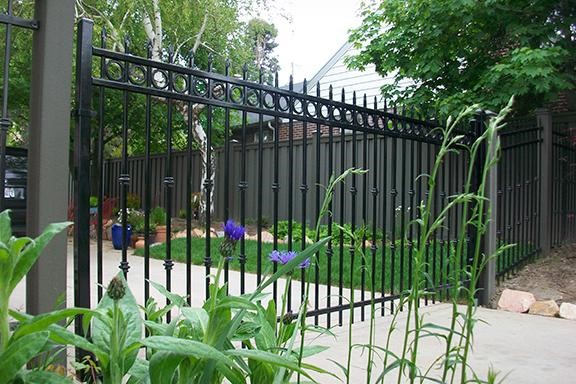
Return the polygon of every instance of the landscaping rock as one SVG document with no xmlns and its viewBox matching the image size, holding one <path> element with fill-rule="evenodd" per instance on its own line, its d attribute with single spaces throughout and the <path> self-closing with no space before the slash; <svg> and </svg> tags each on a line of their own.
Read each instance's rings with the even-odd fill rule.
<svg viewBox="0 0 576 384">
<path fill-rule="evenodd" d="M 194 228 L 193 230 L 192 228 L 192 236 L 195 237 L 204 237 L 204 231 L 198 228 Z"/>
<path fill-rule="evenodd" d="M 548 300 L 544 301 L 537 301 L 533 304 L 531 306 L 529 310 L 529 314 L 553 317 L 557 316 L 559 312 L 559 308 L 557 304 L 554 300 Z"/>
<path fill-rule="evenodd" d="M 536 299 L 533 294 L 529 292 L 513 290 L 509 289 L 505 289 L 502 294 L 498 302 L 498 309 L 513 312 L 519 313 L 523 313 L 527 312 L 530 308 L 532 304 L 536 303 Z"/>
<path fill-rule="evenodd" d="M 173 238 L 186 238 L 187 234 L 187 232 L 184 228 L 184 230 L 177 232 L 174 234 Z"/>
<path fill-rule="evenodd" d="M 270 232 L 266 231 L 262 231 L 261 235 L 263 244 L 264 243 L 273 243 L 274 241 L 274 237 Z"/>
<path fill-rule="evenodd" d="M 559 310 L 559 314 L 561 318 L 572 320 L 576 320 L 576 306 L 575 304 L 567 303 L 562 303 Z"/>
</svg>

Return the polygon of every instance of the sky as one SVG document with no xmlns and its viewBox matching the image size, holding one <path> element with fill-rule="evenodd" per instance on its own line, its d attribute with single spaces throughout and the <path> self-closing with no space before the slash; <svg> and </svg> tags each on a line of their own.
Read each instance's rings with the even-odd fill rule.
<svg viewBox="0 0 576 384">
<path fill-rule="evenodd" d="M 347 40 L 348 30 L 359 25 L 361 20 L 357 13 L 362 0 L 276 0 L 278 9 L 272 10 L 270 19 L 278 29 L 278 36 L 276 40 L 279 45 L 275 50 L 281 67 L 280 74 L 280 84 L 287 84 L 290 73 L 293 73 L 295 82 L 301 82 L 304 78 L 311 79 L 318 71 L 336 52 Z M 291 18 L 291 22 L 284 17 L 279 14 L 287 15 Z"/>
</svg>

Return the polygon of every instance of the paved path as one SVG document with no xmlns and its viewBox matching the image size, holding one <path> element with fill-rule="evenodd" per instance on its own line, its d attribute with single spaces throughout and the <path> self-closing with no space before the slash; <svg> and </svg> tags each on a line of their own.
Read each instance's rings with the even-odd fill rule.
<svg viewBox="0 0 576 384">
<path fill-rule="evenodd" d="M 507 375 L 505 383 L 538 384 L 542 383 L 567 384 L 576 383 L 576 321 L 516 314 L 480 308 L 477 316 L 487 323 L 477 323 L 474 350 L 471 361 L 472 366 L 481 377 L 485 377 L 491 365 L 502 377 Z M 344 326 L 331 329 L 336 337 L 310 335 L 306 343 L 330 346 L 328 350 L 307 360 L 312 363 L 339 374 L 340 370 L 330 359 L 345 364 L 347 351 L 348 326 Z M 138 301 L 142 303 L 144 298 L 143 277 L 144 266 L 143 258 L 130 255 L 129 283 Z M 422 308 L 426 322 L 447 326 L 452 308 L 445 303 Z M 193 295 L 192 306 L 200 306 L 203 298 L 205 269 L 200 266 L 192 266 L 193 292 L 200 292 Z M 358 350 L 353 353 L 351 383 L 366 383 L 365 367 L 366 354 Z M 426 338 L 421 345 L 421 361 L 427 366 L 437 357 L 442 348 L 441 342 L 432 338 Z M 107 246 L 104 258 L 104 283 L 117 273 L 121 254 Z M 172 273 L 173 291 L 185 295 L 186 268 L 183 264 L 176 263 Z M 376 343 L 383 347 L 392 317 L 376 318 Z M 368 321 L 353 324 L 353 343 L 367 343 L 369 334 Z M 165 272 L 161 260 L 151 260 L 151 280 L 164 284 Z M 11 307 L 19 309 L 24 309 L 24 284 L 20 285 L 11 301 Z M 239 272 L 230 271 L 231 293 L 239 293 Z M 399 354 L 401 345 L 401 333 L 395 332 L 391 340 L 391 350 Z M 73 298 L 72 257 L 68 264 L 68 299 Z M 297 308 L 300 292 L 300 282 L 294 282 L 293 306 Z M 250 292 L 256 285 L 255 277 L 247 274 L 246 291 Z M 340 381 L 324 376 L 317 378 L 321 384 L 339 383 Z M 323 303 L 326 299 L 326 287 L 321 285 L 319 298 Z M 398 316 L 398 328 L 402 328 L 405 323 L 405 313 Z M 97 280 L 95 259 L 92 265 L 93 283 Z M 374 369 L 378 377 L 382 367 L 377 365 Z M 338 320 L 335 313 L 332 317 L 333 325 Z M 280 281 L 279 292 L 283 290 L 284 282 Z M 96 304 L 96 288 L 92 300 Z M 355 297 L 359 299 L 359 292 L 354 292 Z M 152 289 L 153 296 L 160 298 Z M 71 243 L 69 243 L 69 253 L 71 256 Z M 95 256 L 95 245 L 91 250 Z M 345 289 L 345 296 L 351 293 Z M 386 383 L 395 381 L 386 379 Z M 356 318 L 360 315 L 357 309 Z M 333 289 L 332 294 L 338 293 Z"/>
<path fill-rule="evenodd" d="M 576 384 L 576 321 L 513 313 L 479 308 L 477 317 L 485 321 L 476 324 L 474 351 L 471 358 L 471 365 L 481 378 L 485 378 L 490 366 L 499 373 L 499 378 L 507 377 L 503 383 L 518 384 Z M 332 372 L 340 372 L 339 368 L 328 359 L 344 363 L 346 359 L 348 327 L 336 327 L 332 331 L 337 337 L 323 336 L 314 340 L 314 344 L 329 346 L 328 350 L 307 360 Z M 439 304 L 421 309 L 427 322 L 448 326 L 452 307 L 447 304 Z M 428 367 L 439 354 L 443 346 L 441 342 L 431 337 L 422 340 L 419 357 L 423 367 Z M 366 353 L 357 350 L 353 353 L 351 383 L 366 383 Z M 376 340 L 378 345 L 384 346 L 392 317 L 376 318 Z M 353 344 L 363 344 L 368 342 L 369 336 L 368 322 L 353 324 Z M 391 350 L 400 354 L 402 342 L 400 332 L 396 332 L 391 339 Z M 323 384 L 340 383 L 340 381 L 325 376 L 317 379 Z M 406 315 L 402 313 L 398 318 L 398 329 L 404 327 Z M 382 372 L 382 365 L 375 366 L 373 380 Z M 384 383 L 396 383 L 391 374 Z M 437 369 L 434 374 L 438 376 Z"/>
</svg>

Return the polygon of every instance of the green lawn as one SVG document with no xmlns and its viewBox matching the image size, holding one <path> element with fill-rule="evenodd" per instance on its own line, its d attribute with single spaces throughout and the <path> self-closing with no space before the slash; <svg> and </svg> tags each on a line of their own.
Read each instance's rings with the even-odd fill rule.
<svg viewBox="0 0 576 384">
<path fill-rule="evenodd" d="M 324 284 L 330 283 L 334 286 L 339 286 L 340 266 L 340 259 L 343 259 L 342 278 L 343 287 L 350 287 L 352 278 L 354 279 L 354 288 L 361 288 L 363 271 L 365 278 L 364 288 L 370 290 L 372 263 L 372 252 L 369 246 L 365 249 L 364 269 L 361 254 L 355 254 L 353 266 L 351 255 L 348 246 L 344 245 L 343 252 L 335 243 L 331 260 L 331 274 L 328 276 L 328 258 L 324 251 L 319 256 L 319 283 Z M 401 287 L 405 289 L 409 287 L 411 263 L 411 250 L 405 244 L 403 254 L 398 240 L 397 246 L 392 258 L 393 251 L 388 244 L 385 250 L 384 274 L 382 272 L 382 251 L 379 247 L 376 253 L 375 274 L 375 283 L 376 291 L 381 292 L 381 284 L 383 275 L 385 292 L 390 292 L 392 285 L 392 275 L 394 279 L 394 292 L 398 293 Z M 272 270 L 272 264 L 269 260 L 268 255 L 273 249 L 272 244 L 263 243 L 260 255 L 258 253 L 257 242 L 253 240 L 245 240 L 245 247 L 246 260 L 245 271 L 253 273 L 257 273 L 257 261 L 260 257 L 263 274 L 270 274 Z M 445 284 L 446 274 L 446 265 L 448 246 L 444 245 L 441 253 L 439 242 L 436 246 L 436 258 L 433 257 L 434 246 L 430 246 L 428 270 L 436 285 Z M 205 253 L 205 238 L 192 238 L 191 250 L 192 254 L 192 263 L 196 265 L 203 265 Z M 186 238 L 172 239 L 172 259 L 181 262 L 186 262 Z M 150 257 L 158 259 L 165 259 L 166 245 L 160 244 L 150 248 Z M 211 252 L 214 266 L 219 259 L 218 247 L 222 240 L 221 238 L 213 238 L 211 242 Z M 241 269 L 237 256 L 230 264 L 230 268 L 234 270 Z M 401 260 L 404 260 L 404 280 L 400 281 Z M 144 249 L 135 250 L 135 255 L 144 256 Z M 300 250 L 300 243 L 294 243 L 293 250 Z M 287 244 L 279 244 L 280 251 L 287 249 Z M 238 244 L 236 255 L 240 253 L 240 244 Z M 294 278 L 299 279 L 300 274 L 296 273 Z M 392 264 L 394 264 L 394 275 L 392 271 Z M 351 277 L 351 270 L 355 271 Z M 416 253 L 414 249 L 412 255 Z M 431 272 L 435 270 L 435 275 Z"/>
</svg>

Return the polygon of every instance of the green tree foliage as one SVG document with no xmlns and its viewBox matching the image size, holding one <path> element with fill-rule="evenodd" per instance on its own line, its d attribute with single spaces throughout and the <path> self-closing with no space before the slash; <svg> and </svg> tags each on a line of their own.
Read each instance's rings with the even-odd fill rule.
<svg viewBox="0 0 576 384">
<path fill-rule="evenodd" d="M 186 66 L 193 51 L 195 65 L 203 70 L 207 68 L 209 55 L 213 56 L 213 70 L 223 74 L 226 60 L 230 59 L 230 75 L 241 74 L 244 63 L 248 64 L 250 78 L 256 82 L 260 65 L 267 71 L 278 70 L 277 62 L 272 56 L 272 51 L 276 45 L 273 41 L 277 33 L 274 26 L 265 22 L 246 22 L 250 9 L 268 6 L 264 0 L 76 0 L 76 18 L 87 17 L 95 21 L 94 45 L 99 46 L 102 27 L 107 31 L 106 45 L 109 49 L 125 51 L 125 37 L 128 37 L 130 53 L 142 56 L 147 56 L 148 37 L 145 27 L 146 16 L 153 19 L 156 3 L 161 14 L 161 50 L 159 60 L 167 61 L 169 47 L 174 49 L 174 62 Z M 32 54 L 32 31 L 21 28 L 12 28 L 8 108 L 12 126 L 8 134 L 9 145 L 26 146 L 29 121 L 29 108 Z M 104 142 L 107 156 L 117 156 L 121 153 L 122 107 L 122 96 L 120 92 L 107 91 L 103 107 L 106 115 Z M 145 143 L 144 120 L 145 102 L 143 97 L 131 96 L 129 111 L 129 154 L 143 154 Z M 151 149 L 153 153 L 166 151 L 166 103 L 153 99 Z M 187 148 L 187 125 L 182 115 L 175 109 L 173 116 L 173 147 L 177 149 Z M 13 14 L 28 19 L 34 19 L 34 2 L 30 0 L 13 2 Z M 213 114 L 216 122 L 213 126 L 213 144 L 217 146 L 223 141 L 223 111 L 215 109 Z M 98 108 L 98 89 L 94 96 L 94 108 Z M 201 123 L 205 123 L 205 114 L 199 114 L 198 118 Z M 94 120 L 94 136 L 96 139 L 98 123 Z M 237 116 L 232 116 L 232 123 L 240 121 Z M 0 58 L 0 66 L 4 66 L 4 54 Z M 70 61 L 74 59 L 71 51 Z"/>
<path fill-rule="evenodd" d="M 273 55 L 273 51 L 278 45 L 275 40 L 278 34 L 276 27 L 272 24 L 260 18 L 252 18 L 247 25 L 247 37 L 246 35 L 247 44 L 252 47 L 253 55 L 253 61 L 257 69 L 261 69 L 266 75 L 264 80 L 270 83 L 273 79 L 273 75 L 279 68 L 278 59 Z"/>
<path fill-rule="evenodd" d="M 574 89 L 576 57 L 576 8 L 572 0 L 453 0 L 443 1 L 421 0 L 373 0 L 362 4 L 363 23 L 350 33 L 350 39 L 361 52 L 348 61 L 352 67 L 361 69 L 372 62 L 380 74 L 396 74 L 395 81 L 382 89 L 385 96 L 413 105 L 424 105 L 447 113 L 459 106 L 480 102 L 483 107 L 496 110 L 504 106 L 512 94 L 517 95 L 517 109 L 528 110 L 553 99 L 559 91 Z M 407 79 L 411 85 L 401 87 Z"/>
<path fill-rule="evenodd" d="M 8 96 L 8 117 L 12 125 L 8 131 L 7 140 L 8 145 L 15 146 L 21 146 L 28 142 L 29 111 L 31 70 L 32 62 L 31 54 L 32 40 L 32 30 L 17 27 L 13 27 L 11 33 L 11 38 L 10 51 L 11 55 L 8 80 L 0 74 L 0 80 L 3 88 L 7 84 L 9 93 Z M 33 3 L 30 1 L 17 1 L 13 3 L 13 14 L 27 19 L 31 19 L 33 14 Z M 1 46 L 2 52 L 0 55 L 0 68 L 4 68 L 5 57 L 4 53 L 5 45 L 5 27 L 1 29 L 2 42 Z"/>
<path fill-rule="evenodd" d="M 186 66 L 192 56 L 196 68 L 207 69 L 209 58 L 212 57 L 212 70 L 223 74 L 226 60 L 230 60 L 230 75 L 240 75 L 246 62 L 250 79 L 257 81 L 260 66 L 266 71 L 278 70 L 277 62 L 271 55 L 276 44 L 272 41 L 277 33 L 274 25 L 261 21 L 242 22 L 243 17 L 258 0 L 195 0 L 191 1 L 175 0 L 77 0 L 77 16 L 95 19 L 95 44 L 100 45 L 100 32 L 106 28 L 106 48 L 121 51 L 128 50 L 135 55 L 146 56 L 151 42 L 151 55 L 154 60 L 169 61 L 169 50 L 173 51 L 173 62 Z M 108 156 L 119 156 L 121 152 L 122 112 L 122 92 L 107 91 L 104 108 L 105 112 L 105 150 Z M 129 118 L 129 155 L 143 154 L 146 143 L 145 126 L 145 99 L 134 95 L 130 99 Z M 155 98 L 152 103 L 152 138 L 149 142 L 153 153 L 165 152 L 167 148 L 166 134 L 167 118 L 167 104 Z M 185 117 L 178 105 L 174 105 L 172 127 L 172 145 L 174 149 L 185 149 L 188 141 L 188 125 Z M 224 111 L 217 108 L 213 110 L 212 146 L 220 146 L 224 135 Z M 194 114 L 202 126 L 206 126 L 205 113 Z M 234 112 L 231 117 L 232 123 L 240 121 Z M 159 11 L 160 18 L 156 17 Z"/>
</svg>

